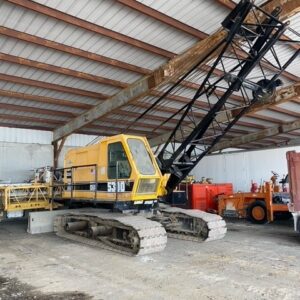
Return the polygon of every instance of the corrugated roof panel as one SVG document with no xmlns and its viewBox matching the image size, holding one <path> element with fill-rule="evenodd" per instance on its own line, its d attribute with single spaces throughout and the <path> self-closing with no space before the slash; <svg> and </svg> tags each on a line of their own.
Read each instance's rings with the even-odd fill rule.
<svg viewBox="0 0 300 300">
<path fill-rule="evenodd" d="M 208 34 L 211 34 L 221 27 L 221 23 L 226 15 L 228 14 L 228 10 L 214 1 L 196 1 L 192 0 L 178 1 L 176 3 L 171 1 L 164 1 L 142 0 L 137 0 L 140 2 L 171 17 L 176 19 Z"/>
<path fill-rule="evenodd" d="M 278 119 L 279 122 L 287 122 L 294 121 L 297 119 L 294 117 L 289 116 L 286 114 L 277 112 L 268 110 L 262 110 L 256 113 L 259 114 L 259 115 L 273 118 Z"/>
<path fill-rule="evenodd" d="M 55 8 L 59 10 L 82 19 L 134 38 L 167 50 L 176 53 L 180 53 L 194 44 L 198 40 L 189 35 L 177 30 L 172 27 L 158 21 L 145 15 L 135 11 L 114 1 L 82 0 L 80 2 L 75 0 L 69 0 L 67 6 L 62 2 L 56 3 L 46 0 L 38 0 L 38 2 L 50 7 Z"/>
<path fill-rule="evenodd" d="M 7 27 L 54 41 L 95 53 L 106 56 L 140 66 L 145 68 L 154 69 L 156 68 L 167 60 L 157 55 L 154 56 L 148 52 L 111 39 L 88 31 L 66 23 L 53 18 L 45 18 L 45 16 L 19 7 L 5 2 L 1 7 L 0 24 Z"/>
<path fill-rule="evenodd" d="M 296 14 L 290 18 L 289 17 L 290 24 L 290 28 L 298 32 L 298 35 L 297 35 L 290 30 L 288 29 L 285 33 L 287 36 L 293 40 L 299 41 L 300 39 L 299 35 L 300 31 L 300 13 L 298 13 Z"/>
<path fill-rule="evenodd" d="M 289 45 L 285 44 L 278 44 L 274 46 L 275 52 L 279 61 L 282 66 L 290 59 L 295 52 L 296 50 L 291 48 Z M 300 59 L 299 54 L 295 59 L 292 64 L 289 65 L 286 69 L 286 71 L 290 73 L 299 77 L 300 79 L 300 70 L 298 66 L 300 65 Z M 271 62 L 274 66 L 278 67 L 278 63 L 277 63 L 275 58 L 270 51 L 265 55 L 265 59 Z"/>
<path fill-rule="evenodd" d="M 1 123 L 4 122 L 10 124 L 15 124 L 17 126 L 23 126 L 21 125 L 30 126 L 39 126 L 46 127 L 52 130 L 54 127 L 53 125 L 36 122 L 30 122 L 17 120 L 12 120 L 6 121 L 8 120 L 0 117 L 0 121 Z"/>
<path fill-rule="evenodd" d="M 29 143 L 51 144 L 52 138 L 52 132 L 44 131 L 32 130 L 26 129 L 14 128 L 0 127 L 0 141 L 3 142 L 27 143 Z"/>
<path fill-rule="evenodd" d="M 150 53 L 66 23 L 5 2 L 1 4 L 0 23 L 12 28 L 92 52 L 114 58 L 146 68 L 153 69 L 165 62 L 165 58 Z M 196 39 L 189 35 L 113 1 L 84 0 L 80 1 L 75 0 L 63 1 L 38 0 L 37 2 L 45 4 L 78 17 L 95 23 L 173 52 L 181 52 L 195 43 Z M 82 72 L 130 83 L 138 79 L 141 75 L 62 52 L 57 51 L 44 47 L 0 36 L 0 52 L 22 57 Z M 220 27 L 220 23 L 228 13 L 227 9 L 216 2 L 187 0 L 175 4 L 171 1 L 138 0 L 143 3 L 202 31 L 211 33 Z M 86 80 L 4 62 L 0 62 L 0 72 L 38 80 L 111 95 L 120 89 Z M 251 132 L 257 132 L 262 127 L 271 127 L 278 122 L 296 120 L 287 114 L 270 110 L 266 110 L 258 113 L 261 119 L 245 115 L 241 121 L 246 125 L 235 125 L 233 129 Z M 0 81 L 0 88 L 58 99 L 82 102 L 92 104 L 101 103 L 94 98 L 75 95 Z M 110 115 L 102 121 L 92 123 L 110 127 L 112 132 L 119 133 L 121 128 L 127 128 L 122 120 L 133 122 L 136 118 L 129 113 L 141 114 L 145 109 L 132 103 Z M 185 104 L 167 99 L 161 102 L 160 111 L 151 112 L 138 123 L 145 123 L 137 128 L 135 124 L 130 128 L 147 132 L 153 132 L 153 127 L 158 125 L 162 122 L 156 119 L 169 117 L 172 113 L 168 111 L 180 108 Z M 76 115 L 84 111 L 80 109 L 63 107 L 56 105 L 6 97 L 0 97 L 0 104 L 5 103 L 75 113 Z M 70 118 L 65 116 L 16 111 L 9 109 L 0 109 L 0 113 L 26 117 L 45 118 L 52 120 L 64 121 Z M 173 93 L 191 99 L 196 91 L 188 88 L 183 91 L 179 89 Z M 285 103 L 277 106 L 295 113 L 299 108 L 297 103 Z M 57 126 L 41 122 L 35 122 L 15 121 L 16 125 Z M 290 47 L 278 46 L 280 56 L 283 61 L 291 52 Z M 138 103 L 153 103 L 158 98 L 149 96 L 139 100 Z M 298 65 L 300 61 L 296 61 L 288 71 L 299 74 Z M 259 69 L 255 68 L 250 75 L 254 79 L 262 74 Z M 101 134 L 100 130 L 88 127 L 84 130 Z M 203 80 L 199 78 L 194 77 L 193 82 L 200 84 Z M 165 91 L 170 85 L 166 85 L 157 90 Z M 300 21 L 292 18 L 297 27 Z M 175 123 L 168 123 L 165 127 L 172 127 Z M 241 134 L 229 132 L 233 137 Z M 121 121 L 109 123 L 109 119 Z M 156 133 L 166 131 L 160 128 Z M 284 80 L 286 84 L 290 84 L 290 80 Z M 258 0 L 256 4 L 261 4 L 262 0 Z M 13 120 L 6 122 L 13 125 Z M 270 76 L 274 73 L 268 71 Z"/>
<path fill-rule="evenodd" d="M 67 100 L 67 101 L 83 103 L 87 104 L 92 105 L 98 104 L 100 101 L 93 98 L 70 94 L 68 93 L 58 92 L 46 89 L 27 86 L 26 85 L 10 83 L 5 81 L 0 81 L 0 89 L 1 89 L 9 91 L 22 93 L 48 97 L 56 99 Z"/>
<path fill-rule="evenodd" d="M 300 116 L 300 102 L 297 103 L 293 102 L 285 102 L 287 103 L 283 103 L 275 106 L 288 110 L 292 112 L 299 113 Z"/>
<path fill-rule="evenodd" d="M 257 132 L 259 129 L 249 126 L 245 125 L 237 124 L 233 126 L 232 129 L 235 130 L 233 129 L 239 130 L 243 130 L 249 132 Z M 242 122 L 242 119 L 241 120 Z"/>
<path fill-rule="evenodd" d="M 67 121 L 71 118 L 62 116 L 61 115 L 43 114 L 31 112 L 14 110 L 1 108 L 1 103 L 0 105 L 0 114 L 7 114 L 13 116 L 22 116 L 27 117 L 47 119 L 51 120 L 62 121 Z"/>
<path fill-rule="evenodd" d="M 18 99 L 12 97 L 8 97 L 0 96 L 0 103 L 4 103 L 16 105 L 32 107 L 57 111 L 67 112 L 76 114 L 80 114 L 84 112 L 86 110 L 70 107 L 69 107 L 58 105 L 43 103 L 34 101 Z"/>
<path fill-rule="evenodd" d="M 73 55 L 34 44 L 21 41 L 16 39 L 0 36 L 0 52 L 8 54 L 53 65 L 74 70 L 108 78 L 125 82 L 131 83 L 142 77 L 139 74 L 109 65 L 104 64 Z"/>
<path fill-rule="evenodd" d="M 112 95 L 118 92 L 121 89 L 110 86 L 86 80 L 51 72 L 29 67 L 11 63 L 7 62 L 2 62 L 0 65 L 0 73 L 4 73 L 10 75 L 46 82 L 63 86 L 72 87 L 78 89 L 106 94 L 108 95 Z"/>
</svg>

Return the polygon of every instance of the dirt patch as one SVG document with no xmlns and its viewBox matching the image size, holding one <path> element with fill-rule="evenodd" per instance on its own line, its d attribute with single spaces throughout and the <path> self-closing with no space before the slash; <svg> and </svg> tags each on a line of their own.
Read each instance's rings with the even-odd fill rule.
<svg viewBox="0 0 300 300">
<path fill-rule="evenodd" d="M 61 293 L 43 294 L 35 290 L 35 288 L 29 285 L 21 283 L 21 282 L 14 278 L 6 278 L 0 276 L 0 300 L 10 300 L 14 299 L 31 300 L 87 300 L 92 299 L 92 297 L 80 292 L 65 292 Z"/>
</svg>

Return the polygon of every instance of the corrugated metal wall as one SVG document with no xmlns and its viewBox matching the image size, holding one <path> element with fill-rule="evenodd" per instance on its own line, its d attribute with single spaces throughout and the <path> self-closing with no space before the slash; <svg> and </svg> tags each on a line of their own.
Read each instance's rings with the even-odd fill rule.
<svg viewBox="0 0 300 300">
<path fill-rule="evenodd" d="M 280 175 L 280 179 L 283 174 L 287 174 L 287 169 L 286 152 L 291 150 L 300 151 L 300 147 L 289 147 L 285 148 L 267 150 L 222 154 L 209 156 L 204 158 L 193 171 L 193 175 L 195 176 L 196 180 L 200 180 L 202 176 L 211 177 L 215 183 L 228 182 L 233 183 L 235 191 L 250 191 L 251 180 L 253 180 L 259 184 L 265 180 L 269 180 L 272 175 L 270 171 L 274 171 Z"/>
<path fill-rule="evenodd" d="M 33 169 L 48 165 L 53 166 L 53 149 L 51 145 L 39 144 L 16 143 L 0 142 L 0 183 L 10 183 L 23 182 L 31 178 L 33 174 Z M 68 146 L 63 148 L 59 161 L 59 166 L 62 167 L 64 154 L 68 149 L 73 147 Z"/>
<path fill-rule="evenodd" d="M 52 132 L 34 130 L 10 128 L 0 127 L 0 182 L 22 182 L 29 179 L 33 173 L 33 169 L 48 165 L 53 165 L 53 148 L 51 144 L 52 138 Z M 67 140 L 60 156 L 59 162 L 59 166 L 63 165 L 64 152 L 73 147 L 86 145 L 97 136 L 91 136 L 79 134 L 74 134 L 67 139 Z"/>
<path fill-rule="evenodd" d="M 24 143 L 30 143 L 46 144 L 51 145 L 53 135 L 52 132 L 38 130 L 22 129 L 14 128 L 0 127 L 0 142 Z M 95 138 L 97 137 L 95 136 L 79 134 L 73 134 L 68 137 L 65 143 L 66 146 L 83 146 L 87 144 Z"/>
<path fill-rule="evenodd" d="M 282 175 L 287 173 L 287 166 L 285 154 L 287 150 L 293 150 L 300 151 L 300 147 L 291 147 L 280 149 L 222 154 L 210 156 L 203 159 L 193 171 L 193 173 L 198 181 L 202 176 L 214 178 L 214 182 L 232 182 L 236 191 L 248 191 L 252 180 L 259 183 L 263 180 L 269 180 L 271 176 L 271 170 L 272 170 Z M 30 177 L 34 168 L 53 164 L 53 149 L 51 143 L 52 137 L 52 133 L 43 131 L 22 129 L 4 128 L 0 128 L 0 180 L 15 182 L 22 182 Z M 64 153 L 70 148 L 76 146 L 83 146 L 96 137 L 90 136 L 75 134 L 67 140 L 60 157 L 59 164 L 62 167 Z"/>
</svg>

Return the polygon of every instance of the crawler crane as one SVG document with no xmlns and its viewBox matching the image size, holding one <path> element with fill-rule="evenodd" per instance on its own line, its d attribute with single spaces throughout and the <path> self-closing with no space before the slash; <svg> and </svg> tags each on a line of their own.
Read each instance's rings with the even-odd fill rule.
<svg viewBox="0 0 300 300">
<path fill-rule="evenodd" d="M 122 134 L 104 139 L 96 144 L 69 151 L 65 157 L 61 181 L 54 185 L 54 200 L 72 204 L 104 204 L 113 206 L 113 211 L 83 209 L 56 218 L 55 227 L 57 234 L 67 238 L 130 255 L 138 255 L 162 251 L 166 244 L 167 236 L 194 241 L 213 240 L 222 238 L 226 233 L 226 224 L 220 216 L 196 210 L 186 210 L 178 208 L 161 208 L 158 200 L 170 194 L 198 163 L 224 136 L 249 109 L 254 104 L 273 96 L 277 86 L 281 85 L 280 75 L 300 52 L 295 50 L 290 58 L 281 64 L 274 47 L 289 25 L 280 21 L 280 8 L 276 8 L 273 12 L 267 13 L 250 1 L 242 0 L 222 23 L 224 37 L 221 42 L 212 46 L 211 51 L 176 82 L 161 89 L 163 95 L 156 100 L 151 102 L 151 106 L 139 116 L 139 120 L 146 114 L 151 114 L 166 101 L 168 95 L 180 94 L 187 90 L 191 93 L 190 84 L 196 85 L 197 89 L 193 96 L 163 123 L 176 120 L 176 126 L 169 134 L 162 147 L 155 157 L 146 138 Z M 230 114 L 230 110 L 238 110 L 234 117 Z M 272 67 L 272 71 L 266 69 L 268 65 Z"/>
</svg>

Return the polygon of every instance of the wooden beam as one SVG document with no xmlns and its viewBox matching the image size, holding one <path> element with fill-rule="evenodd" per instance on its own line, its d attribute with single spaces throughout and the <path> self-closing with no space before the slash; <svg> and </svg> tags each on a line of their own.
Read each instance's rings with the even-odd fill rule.
<svg viewBox="0 0 300 300">
<path fill-rule="evenodd" d="M 266 4 L 263 4 L 262 7 L 265 11 L 269 12 L 273 11 L 276 7 L 281 7 L 282 9 L 281 13 L 280 14 L 280 18 L 283 22 L 284 21 L 290 18 L 296 14 L 300 12 L 300 9 L 299 0 L 270 0 L 272 1 L 267 1 Z"/>
<path fill-rule="evenodd" d="M 167 50 L 166 50 L 147 43 L 128 36 L 106 28 L 92 23 L 68 14 L 60 11 L 38 3 L 32 1 L 26 0 L 6 0 L 9 2 L 14 4 L 25 8 L 37 12 L 64 22 L 95 33 L 105 36 L 141 49 L 161 56 L 171 58 L 175 55 Z"/>
<path fill-rule="evenodd" d="M 15 76 L 2 73 L 0 73 L 0 80 L 26 85 L 48 89 L 66 93 L 89 97 L 94 98 L 99 100 L 102 99 L 106 99 L 110 96 L 100 93 L 90 92 L 90 91 L 74 88 L 60 85 L 46 82 L 42 81 L 34 80 L 22 77 Z"/>
<path fill-rule="evenodd" d="M 54 169 L 57 169 L 58 167 L 58 162 L 60 154 L 67 138 L 66 137 L 62 139 L 61 138 L 60 142 L 56 141 L 57 142 L 53 142 L 53 163 L 54 161 L 53 165 Z"/>
<path fill-rule="evenodd" d="M 42 46 L 48 48 L 63 52 L 71 55 L 75 55 L 86 59 L 109 65 L 115 67 L 145 75 L 145 74 L 149 74 L 152 70 L 147 69 L 124 62 L 104 56 L 90 52 L 86 51 L 70 46 L 42 38 L 26 33 L 15 30 L 2 26 L 0 26 L 0 34 L 16 39 Z"/>
<path fill-rule="evenodd" d="M 231 0 L 215 0 L 216 2 L 229 9 L 229 10 L 233 10 L 235 8 L 236 4 L 236 3 Z"/>
<path fill-rule="evenodd" d="M 276 126 L 264 129 L 257 132 L 251 133 L 250 134 L 235 138 L 229 141 L 221 142 L 216 145 L 212 149 L 210 152 L 218 151 L 223 149 L 230 148 L 234 148 L 238 146 L 254 142 L 268 137 L 272 137 L 277 135 L 279 134 L 288 133 L 292 131 L 300 129 L 300 119 L 295 121 L 286 123 Z"/>
<path fill-rule="evenodd" d="M 108 113 L 120 107 L 148 94 L 153 89 L 164 83 L 174 80 L 204 58 L 210 53 L 212 47 L 224 39 L 227 34 L 224 30 L 217 33 L 198 43 L 187 51 L 171 60 L 157 69 L 150 75 L 146 76 L 139 80 L 109 99 L 85 113 L 81 116 L 71 121 L 64 126 L 54 131 L 54 140 L 57 140 L 90 123 Z"/>
<path fill-rule="evenodd" d="M 6 113 L 0 113 L 0 119 L 2 120 L 19 121 L 37 123 L 42 123 L 54 125 L 55 127 L 59 125 L 63 124 L 66 122 L 59 120 L 55 120 L 47 118 L 36 117 L 21 115 L 14 115 Z"/>
</svg>

